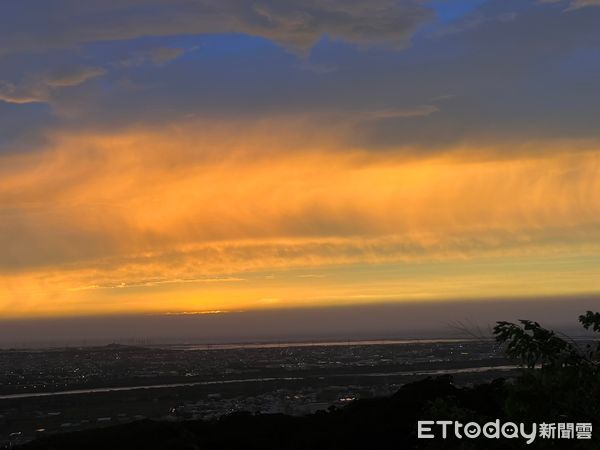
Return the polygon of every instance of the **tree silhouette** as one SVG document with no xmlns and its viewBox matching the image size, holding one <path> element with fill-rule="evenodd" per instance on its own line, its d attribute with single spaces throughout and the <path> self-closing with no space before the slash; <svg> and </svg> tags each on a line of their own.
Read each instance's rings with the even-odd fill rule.
<svg viewBox="0 0 600 450">
<path fill-rule="evenodd" d="M 509 357 L 519 360 L 527 368 L 532 369 L 539 365 L 543 369 L 554 369 L 563 367 L 575 367 L 593 369 L 597 367 L 600 360 L 600 344 L 593 346 L 588 343 L 584 351 L 568 337 L 560 337 L 554 331 L 544 328 L 537 322 L 529 320 L 519 320 L 520 325 L 504 321 L 497 322 L 493 330 L 497 341 L 506 345 L 506 353 Z M 579 321 L 586 330 L 590 329 L 595 332 L 600 332 L 600 313 L 589 311 L 579 317 Z"/>
</svg>

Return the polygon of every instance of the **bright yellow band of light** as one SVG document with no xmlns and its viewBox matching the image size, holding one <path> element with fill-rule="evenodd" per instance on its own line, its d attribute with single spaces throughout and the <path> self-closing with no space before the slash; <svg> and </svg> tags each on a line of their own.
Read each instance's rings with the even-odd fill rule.
<svg viewBox="0 0 600 450">
<path fill-rule="evenodd" d="M 367 302 L 533 295 L 552 295 L 599 292 L 600 230 L 600 154 L 592 149 L 577 151 L 568 141 L 538 150 L 533 143 L 525 158 L 500 144 L 486 148 L 464 147 L 417 158 L 347 147 L 329 141 L 265 132 L 243 132 L 188 124 L 163 130 L 132 130 L 109 135 L 89 132 L 54 135 L 45 151 L 0 156 L 0 265 L 0 315 L 10 317 L 135 312 L 176 313 Z"/>
</svg>

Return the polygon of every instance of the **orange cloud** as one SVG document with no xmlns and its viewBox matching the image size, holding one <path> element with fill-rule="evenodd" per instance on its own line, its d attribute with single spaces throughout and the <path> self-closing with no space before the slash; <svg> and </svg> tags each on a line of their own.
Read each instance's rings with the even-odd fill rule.
<svg viewBox="0 0 600 450">
<path fill-rule="evenodd" d="M 600 207 L 600 159 L 597 151 L 573 151 L 567 146 L 530 157 L 498 158 L 499 148 L 477 149 L 477 160 L 469 148 L 434 156 L 412 159 L 388 153 L 370 153 L 362 149 L 344 149 L 333 139 L 297 141 L 298 135 L 286 134 L 285 123 L 275 136 L 260 129 L 239 134 L 219 124 L 211 128 L 192 123 L 155 130 L 133 130 L 112 135 L 88 133 L 57 135 L 46 151 L 0 157 L 0 243 L 5 251 L 0 256 L 0 306 L 7 315 L 87 312 L 221 310 L 234 307 L 261 307 L 260 299 L 278 298 L 278 305 L 294 304 L 309 298 L 328 303 L 344 298 L 427 298 L 462 292 L 485 295 L 503 290 L 483 279 L 502 280 L 504 268 L 479 279 L 460 274 L 460 289 L 441 282 L 436 290 L 427 288 L 427 277 L 409 281 L 381 290 L 368 283 L 357 291 L 323 277 L 313 292 L 314 279 L 302 277 L 271 290 L 255 279 L 248 282 L 246 275 L 262 271 L 381 264 L 415 263 L 429 267 L 440 261 L 477 261 L 483 258 L 530 258 L 545 255 L 598 254 Z M 595 290 L 587 267 L 580 268 L 581 277 L 569 278 L 554 291 Z M 524 280 L 513 279 L 514 295 L 527 291 Z"/>
</svg>

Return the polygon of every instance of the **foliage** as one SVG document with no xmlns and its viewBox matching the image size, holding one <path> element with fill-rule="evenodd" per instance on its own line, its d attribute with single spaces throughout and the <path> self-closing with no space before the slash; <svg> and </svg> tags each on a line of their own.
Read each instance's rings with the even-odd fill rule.
<svg viewBox="0 0 600 450">
<path fill-rule="evenodd" d="M 539 323 L 528 320 L 520 320 L 521 326 L 508 322 L 498 322 L 494 329 L 497 341 L 507 344 L 506 352 L 509 357 L 519 359 L 528 368 L 533 368 L 538 364 L 555 367 L 560 366 L 577 365 L 581 363 L 581 356 L 572 344 L 557 336 L 554 332 L 541 327 Z"/>
</svg>

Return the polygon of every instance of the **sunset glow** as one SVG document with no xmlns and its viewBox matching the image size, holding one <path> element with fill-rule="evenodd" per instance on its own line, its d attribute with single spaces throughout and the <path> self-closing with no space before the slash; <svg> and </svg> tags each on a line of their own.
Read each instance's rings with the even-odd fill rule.
<svg viewBox="0 0 600 450">
<path fill-rule="evenodd" d="M 597 90 L 581 67 L 597 68 L 583 34 L 574 36 L 559 57 L 544 54 L 543 48 L 520 49 L 512 60 L 503 54 L 504 37 L 530 33 L 560 19 L 565 27 L 553 33 L 570 34 L 569 18 L 584 11 L 566 11 L 553 3 L 521 2 L 512 19 L 499 1 L 450 21 L 433 3 L 380 1 L 382 7 L 394 12 L 382 35 L 364 35 L 351 23 L 322 23 L 301 33 L 286 20 L 294 11 L 270 1 L 254 12 L 278 17 L 269 29 L 237 16 L 238 10 L 214 11 L 220 20 L 210 21 L 194 11 L 179 30 L 155 17 L 149 22 L 137 17 L 134 2 L 122 11 L 94 1 L 84 15 L 102 11 L 125 27 L 92 22 L 98 29 L 85 31 L 77 18 L 67 19 L 64 40 L 34 42 L 2 30 L 11 45 L 0 49 L 6 80 L 0 80 L 0 112 L 4 122 L 0 144 L 0 314 L 5 318 L 131 313 L 196 313 L 368 303 L 549 296 L 600 293 L 600 136 L 590 117 L 598 117 Z M 587 100 L 571 105 L 552 88 L 561 83 L 591 88 Z M 381 21 L 372 12 L 340 2 L 322 2 L 334 9 L 349 8 L 345 21 Z M 498 46 L 498 66 L 490 66 L 489 56 L 475 45 L 479 38 Z M 466 26 L 470 14 L 480 14 L 489 24 Z M 501 77 L 505 91 L 494 91 L 486 82 Z M 552 99 L 552 108 L 534 106 L 539 98 Z M 560 77 L 539 68 L 553 65 Z M 443 55 L 459 53 L 455 63 Z M 257 64 L 248 69 L 245 58 Z"/>
</svg>

